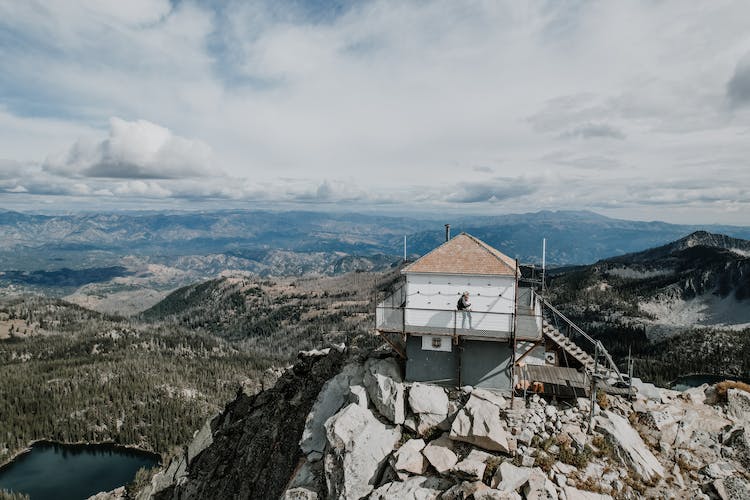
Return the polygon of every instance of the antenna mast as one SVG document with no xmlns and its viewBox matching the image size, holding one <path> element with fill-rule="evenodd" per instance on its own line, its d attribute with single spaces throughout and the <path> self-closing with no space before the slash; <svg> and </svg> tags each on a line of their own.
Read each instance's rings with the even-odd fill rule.
<svg viewBox="0 0 750 500">
<path fill-rule="evenodd" d="M 541 275 L 542 281 L 542 293 L 544 293 L 545 289 L 545 280 L 546 258 L 546 238 L 543 238 L 542 259 L 542 271 Z"/>
</svg>

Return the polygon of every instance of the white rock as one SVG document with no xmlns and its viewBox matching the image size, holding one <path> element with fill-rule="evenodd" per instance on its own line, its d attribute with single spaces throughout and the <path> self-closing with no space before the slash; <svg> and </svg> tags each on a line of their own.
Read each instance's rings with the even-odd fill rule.
<svg viewBox="0 0 750 500">
<path fill-rule="evenodd" d="M 148 492 L 141 495 L 146 498 L 151 498 L 166 489 L 185 480 L 187 476 L 187 467 L 185 455 L 175 457 L 171 460 L 166 470 L 157 473 L 152 477 Z"/>
<path fill-rule="evenodd" d="M 566 486 L 567 482 L 567 478 L 565 475 L 558 473 L 553 473 L 555 474 L 555 478 L 554 479 L 557 485 L 562 488 Z"/>
<path fill-rule="evenodd" d="M 550 419 L 556 416 L 557 415 L 557 411 L 556 407 L 550 405 L 545 408 L 545 414 L 548 419 Z"/>
<path fill-rule="evenodd" d="M 367 392 L 364 386 L 360 385 L 350 385 L 349 390 L 350 393 L 348 398 L 348 402 L 357 404 L 364 408 L 368 408 L 368 401 Z"/>
<path fill-rule="evenodd" d="M 612 497 L 610 495 L 602 494 L 597 493 L 588 491 L 580 490 L 570 486 L 566 486 L 563 488 L 563 492 L 567 500 L 612 500 Z"/>
<path fill-rule="evenodd" d="M 728 414 L 738 420 L 750 423 L 750 393 L 738 389 L 730 388 L 727 392 L 727 397 L 728 405 L 727 403 Z"/>
<path fill-rule="evenodd" d="M 526 446 L 529 446 L 534 436 L 534 433 L 529 428 L 525 428 L 517 437 L 517 442 Z"/>
<path fill-rule="evenodd" d="M 523 488 L 525 500 L 557 500 L 558 498 L 557 492 L 553 483 L 549 480 L 541 469 L 537 467 L 531 470 L 527 484 Z"/>
<path fill-rule="evenodd" d="M 189 465 L 199 454 L 213 443 L 213 439 L 211 427 L 211 423 L 214 417 L 207 419 L 202 428 L 194 434 L 193 439 L 188 446 L 187 453 L 187 461 Z"/>
<path fill-rule="evenodd" d="M 316 399 L 311 410 L 306 419 L 305 425 L 300 442 L 300 446 L 303 452 L 308 455 L 308 459 L 313 461 L 320 458 L 325 451 L 326 442 L 326 432 L 324 426 L 326 421 L 340 410 L 348 400 L 350 396 L 350 384 L 362 383 L 363 371 L 362 365 L 356 364 L 348 364 L 341 372 L 330 379 L 324 384 Z"/>
<path fill-rule="evenodd" d="M 554 463 L 552 469 L 556 472 L 561 474 L 565 476 L 569 476 L 574 473 L 577 469 L 575 466 L 558 461 Z"/>
<path fill-rule="evenodd" d="M 417 422 L 414 416 L 407 416 L 404 420 L 403 426 L 408 430 L 413 433 L 417 433 Z"/>
<path fill-rule="evenodd" d="M 639 476 L 647 481 L 663 478 L 665 474 L 664 468 L 647 447 L 639 435 L 630 425 L 626 419 L 608 411 L 603 411 L 601 415 L 596 418 L 596 430 L 610 436 L 623 460 Z"/>
<path fill-rule="evenodd" d="M 729 463 L 725 461 L 720 461 L 708 464 L 705 468 L 701 470 L 704 474 L 713 479 L 719 479 L 734 475 L 736 472 L 735 468 Z"/>
<path fill-rule="evenodd" d="M 484 463 L 489 459 L 495 456 L 491 454 L 477 449 L 472 449 L 469 454 L 464 458 L 468 460 L 478 461 Z"/>
<path fill-rule="evenodd" d="M 400 438 L 401 434 L 399 428 L 389 428 L 374 417 L 371 412 L 355 404 L 350 404 L 326 421 L 325 426 L 328 443 L 328 450 L 325 457 L 325 474 L 330 498 L 360 498 L 369 494 L 378 478 L 381 469 L 387 458 Z"/>
<path fill-rule="evenodd" d="M 437 386 L 428 384 L 414 383 L 409 390 L 409 405 L 414 413 L 426 413 L 444 415 L 448 414 L 448 406 L 449 400 L 444 388 Z"/>
<path fill-rule="evenodd" d="M 438 386 L 416 383 L 412 385 L 409 394 L 409 404 L 413 412 L 417 414 L 418 418 L 418 428 L 417 430 L 420 435 L 425 435 L 434 428 L 441 426 L 445 427 L 445 421 L 447 417 L 449 409 L 449 401 L 444 389 Z"/>
<path fill-rule="evenodd" d="M 480 481 L 466 481 L 453 486 L 444 492 L 440 498 L 442 500 L 463 500 L 472 497 L 476 499 L 478 493 L 490 489 L 489 487 Z"/>
<path fill-rule="evenodd" d="M 370 500 L 400 500 L 404 499 L 425 500 L 434 500 L 438 498 L 442 492 L 449 488 L 451 483 L 443 479 L 435 477 L 430 477 L 414 476 L 402 482 L 394 482 L 386 483 L 371 493 Z"/>
<path fill-rule="evenodd" d="M 87 500 L 127 500 L 126 488 L 123 486 L 108 492 L 101 492 L 87 498 Z"/>
<path fill-rule="evenodd" d="M 452 472 L 459 477 L 469 479 L 475 479 L 482 480 L 487 465 L 483 461 L 473 460 L 467 458 L 457 463 L 452 469 Z"/>
<path fill-rule="evenodd" d="M 474 494 L 474 500 L 521 500 L 522 497 L 515 491 L 502 491 L 491 489 L 487 489 L 485 490 L 481 490 Z"/>
<path fill-rule="evenodd" d="M 700 385 L 702 386 L 687 389 L 682 393 L 681 397 L 686 400 L 691 402 L 693 404 L 704 404 L 706 398 L 705 391 L 707 387 L 707 384 Z"/>
<path fill-rule="evenodd" d="M 292 488 L 285 491 L 280 500 L 318 500 L 319 498 L 318 493 L 311 490 L 303 487 L 295 487 L 297 488 Z"/>
<path fill-rule="evenodd" d="M 472 395 L 495 405 L 501 409 L 505 409 L 509 407 L 509 402 L 501 395 L 491 390 L 482 388 L 475 388 L 473 392 L 471 393 Z"/>
<path fill-rule="evenodd" d="M 532 456 L 528 455 L 524 455 L 521 461 L 521 465 L 524 467 L 532 467 L 535 463 L 535 458 Z"/>
<path fill-rule="evenodd" d="M 713 484 L 719 496 L 723 500 L 747 500 L 750 496 L 750 483 L 738 476 L 734 476 L 723 479 L 718 479 L 713 482 Z"/>
<path fill-rule="evenodd" d="M 316 357 L 327 356 L 330 352 L 331 348 L 326 348 L 322 349 L 315 349 L 307 351 L 299 351 L 298 356 L 301 357 Z"/>
<path fill-rule="evenodd" d="M 441 474 L 447 473 L 456 465 L 458 458 L 452 449 L 452 441 L 444 434 L 439 438 L 429 443 L 422 451 L 423 454 L 434 468 Z"/>
<path fill-rule="evenodd" d="M 496 489 L 503 491 L 516 491 L 524 485 L 528 480 L 532 469 L 525 467 L 517 467 L 508 461 L 501 463 L 491 481 L 491 486 Z"/>
<path fill-rule="evenodd" d="M 404 407 L 404 386 L 402 381 L 401 370 L 395 358 L 378 359 L 370 358 L 365 363 L 364 382 L 368 395 L 380 414 L 396 424 L 404 423 L 405 414 Z"/>
<path fill-rule="evenodd" d="M 657 388 L 652 384 L 643 382 L 640 378 L 633 377 L 632 380 L 632 386 L 637 390 L 637 395 L 653 401 L 661 401 L 662 396 L 658 388 Z"/>
<path fill-rule="evenodd" d="M 499 408 L 495 405 L 472 394 L 467 403 L 456 416 L 451 427 L 450 434 L 451 439 L 466 442 L 491 451 L 509 452 L 509 445 L 508 440 L 510 436 L 503 427 L 499 415 Z"/>
<path fill-rule="evenodd" d="M 580 398 L 580 397 L 576 399 L 578 410 L 587 414 L 590 410 L 591 406 L 590 405 L 590 400 L 587 398 Z"/>
<path fill-rule="evenodd" d="M 428 461 L 421 452 L 425 447 L 425 443 L 423 439 L 410 439 L 400 447 L 394 455 L 394 460 L 393 467 L 398 471 L 405 471 L 414 474 L 424 474 L 428 466 Z"/>
<path fill-rule="evenodd" d="M 427 413 L 418 414 L 417 434 L 424 436 L 429 434 L 433 429 L 438 428 L 442 430 L 447 430 L 450 428 L 450 424 L 446 419 L 447 415 L 439 415 Z"/>
</svg>

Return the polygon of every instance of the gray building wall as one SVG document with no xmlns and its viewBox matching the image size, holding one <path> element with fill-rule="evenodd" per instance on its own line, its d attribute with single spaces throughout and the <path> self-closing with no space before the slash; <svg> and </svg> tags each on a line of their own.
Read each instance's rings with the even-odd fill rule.
<svg viewBox="0 0 750 500">
<path fill-rule="evenodd" d="M 511 371 L 513 352 L 508 342 L 498 342 L 471 340 L 463 340 L 449 352 L 422 350 L 421 336 L 408 335 L 406 346 L 407 359 L 406 366 L 406 381 L 427 382 L 449 386 L 470 385 L 478 387 L 508 390 L 513 388 Z"/>
<path fill-rule="evenodd" d="M 427 350 L 422 350 L 422 342 L 420 336 L 408 335 L 406 345 L 407 360 L 406 365 L 406 381 L 429 382 L 443 385 L 458 386 L 458 349 L 454 345 L 451 352 L 447 352 Z"/>
<path fill-rule="evenodd" d="M 513 351 L 508 342 L 496 342 L 473 340 L 463 340 L 461 344 L 461 365 L 460 384 L 477 387 L 499 389 L 512 389 L 512 382 L 511 371 Z"/>
</svg>

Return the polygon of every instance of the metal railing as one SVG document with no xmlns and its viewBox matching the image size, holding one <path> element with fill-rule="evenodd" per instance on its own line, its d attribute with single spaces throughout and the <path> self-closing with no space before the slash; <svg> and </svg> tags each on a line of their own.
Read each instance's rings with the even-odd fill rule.
<svg viewBox="0 0 750 500">
<path fill-rule="evenodd" d="M 536 340 L 541 338 L 541 310 L 532 307 L 530 315 L 488 311 L 472 311 L 466 312 L 454 309 L 413 308 L 405 306 L 405 297 L 402 287 L 376 305 L 376 329 L 386 332 L 424 334 L 484 338 L 496 340 L 510 340 L 513 334 L 514 325 L 516 325 L 516 340 Z"/>
<path fill-rule="evenodd" d="M 605 369 L 611 371 L 618 379 L 621 383 L 625 384 L 624 378 L 608 352 L 600 341 L 593 338 L 584 331 L 568 318 L 548 301 L 542 297 L 542 304 L 553 314 L 554 318 L 560 320 L 567 325 L 567 329 L 575 332 L 576 336 L 585 339 L 593 350 L 593 358 L 598 365 L 600 355 L 607 362 Z M 560 328 L 557 329 L 564 335 L 564 331 Z M 569 333 L 567 337 L 572 337 Z"/>
</svg>

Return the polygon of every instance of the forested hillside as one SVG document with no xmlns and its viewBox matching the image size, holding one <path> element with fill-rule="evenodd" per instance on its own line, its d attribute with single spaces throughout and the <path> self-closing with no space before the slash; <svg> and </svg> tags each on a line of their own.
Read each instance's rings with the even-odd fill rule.
<svg viewBox="0 0 750 500">
<path fill-rule="evenodd" d="M 96 313 L 62 301 L 32 297 L 8 299 L 0 303 L 0 323 L 18 325 L 26 333 L 15 333 L 0 342 L 0 463 L 27 446 L 31 440 L 42 439 L 70 442 L 116 442 L 168 454 L 173 447 L 185 444 L 207 416 L 219 410 L 240 388 L 251 393 L 275 380 L 275 367 L 285 367 L 301 349 L 311 349 L 325 343 L 376 343 L 372 333 L 373 290 L 393 277 L 377 273 L 354 273 L 332 278 L 304 278 L 275 281 L 255 281 L 247 277 L 228 277 L 191 286 L 177 292 L 136 320 Z"/>
<path fill-rule="evenodd" d="M 260 387 L 267 369 L 282 362 L 280 358 L 240 350 L 217 338 L 184 330 L 142 326 L 90 313 L 84 315 L 79 308 L 34 299 L 26 303 L 4 304 L 1 309 L 5 315 L 40 321 L 56 331 L 56 335 L 36 335 L 26 338 L 14 337 L 0 344 L 0 463 L 33 440 L 43 439 L 71 442 L 111 442 L 134 445 L 161 453 L 168 453 L 170 448 L 185 442 L 208 415 L 219 410 L 223 404 L 239 387 L 246 386 L 249 391 Z"/>
<path fill-rule="evenodd" d="M 226 277 L 180 288 L 140 316 L 145 321 L 211 333 L 257 351 L 282 356 L 292 356 L 301 349 L 311 349 L 324 342 L 345 341 L 372 331 L 375 290 L 394 276 L 396 271 L 385 273 L 363 273 L 357 272 L 330 278 L 291 278 L 274 280 L 254 280 L 248 277 Z"/>
<path fill-rule="evenodd" d="M 712 373 L 745 377 L 750 376 L 750 346 L 747 341 L 750 322 L 750 242 L 721 235 L 698 232 L 664 246 L 600 261 L 592 265 L 550 272 L 549 287 L 553 300 L 569 316 L 593 335 L 601 339 L 613 355 L 623 361 L 630 351 L 637 360 L 636 375 L 663 384 L 682 374 L 694 372 Z"/>
</svg>

